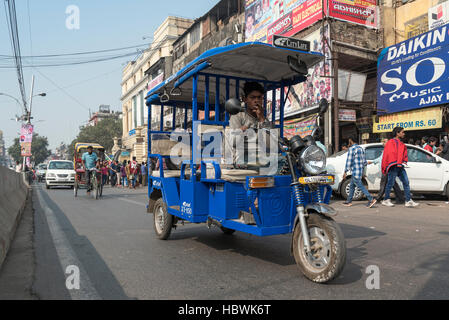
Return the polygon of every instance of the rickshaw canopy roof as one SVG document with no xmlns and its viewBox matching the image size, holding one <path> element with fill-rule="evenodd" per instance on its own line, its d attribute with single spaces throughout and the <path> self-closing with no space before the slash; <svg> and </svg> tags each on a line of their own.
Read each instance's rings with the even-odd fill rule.
<svg viewBox="0 0 449 320">
<path fill-rule="evenodd" d="M 160 95 L 170 92 L 173 88 L 178 86 L 183 93 L 178 96 L 170 95 L 170 103 L 192 102 L 193 81 L 187 81 L 196 74 L 209 74 L 209 89 L 215 91 L 216 85 L 216 76 L 220 76 L 220 100 L 224 100 L 224 96 L 226 88 L 224 78 L 241 78 L 242 80 L 239 84 L 239 90 L 243 85 L 244 79 L 249 79 L 267 84 L 268 82 L 288 85 L 294 82 L 298 83 L 303 81 L 299 75 L 291 69 L 288 63 L 288 56 L 293 56 L 306 63 L 309 68 L 324 59 L 324 56 L 320 53 L 281 48 L 258 42 L 251 42 L 212 49 L 204 53 L 178 72 L 151 90 L 146 97 L 148 104 L 160 104 L 155 95 Z M 198 101 L 203 103 L 205 96 L 205 82 L 204 77 L 199 77 L 198 84 Z M 230 81 L 229 89 L 231 97 L 235 97 L 236 89 L 235 81 Z M 211 103 L 214 103 L 215 95 L 211 93 L 209 98 Z"/>
<path fill-rule="evenodd" d="M 94 150 L 95 149 L 105 149 L 104 147 L 99 144 L 95 143 L 76 143 L 75 146 L 75 150 L 77 153 L 81 150 L 79 149 L 86 149 L 90 146 L 92 146 Z"/>
</svg>

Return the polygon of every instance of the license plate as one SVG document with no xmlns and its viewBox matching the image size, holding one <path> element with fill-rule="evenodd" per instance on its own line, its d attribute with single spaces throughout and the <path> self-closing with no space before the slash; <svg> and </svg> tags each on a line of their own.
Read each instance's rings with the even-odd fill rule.
<svg viewBox="0 0 449 320">
<path fill-rule="evenodd" d="M 314 176 L 310 177 L 303 177 L 299 178 L 299 183 L 302 184 L 327 184 L 331 185 L 334 184 L 335 179 L 334 176 Z"/>
</svg>

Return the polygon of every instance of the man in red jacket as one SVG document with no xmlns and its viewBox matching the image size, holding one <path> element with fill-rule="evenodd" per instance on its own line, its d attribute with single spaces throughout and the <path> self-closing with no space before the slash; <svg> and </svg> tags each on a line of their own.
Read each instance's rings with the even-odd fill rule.
<svg viewBox="0 0 449 320">
<path fill-rule="evenodd" d="M 394 205 L 390 199 L 390 193 L 397 176 L 403 184 L 406 201 L 405 207 L 415 207 L 420 204 L 414 202 L 411 198 L 409 182 L 407 174 L 404 168 L 408 161 L 407 146 L 400 140 L 405 138 L 405 132 L 403 127 L 396 127 L 393 131 L 393 138 L 386 143 L 384 150 L 382 161 L 382 173 L 388 175 L 388 180 L 385 191 L 385 200 L 381 203 L 386 206 L 393 207 Z"/>
</svg>

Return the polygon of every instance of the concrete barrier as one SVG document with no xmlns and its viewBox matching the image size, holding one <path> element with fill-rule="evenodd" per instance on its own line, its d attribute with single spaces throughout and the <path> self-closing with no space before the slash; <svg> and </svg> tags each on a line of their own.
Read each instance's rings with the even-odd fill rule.
<svg viewBox="0 0 449 320">
<path fill-rule="evenodd" d="M 5 167 L 0 166 L 0 269 L 5 258 L 14 236 L 15 232 L 20 220 L 25 207 L 30 188 L 25 178 L 25 174 L 21 173 L 17 173 Z"/>
</svg>

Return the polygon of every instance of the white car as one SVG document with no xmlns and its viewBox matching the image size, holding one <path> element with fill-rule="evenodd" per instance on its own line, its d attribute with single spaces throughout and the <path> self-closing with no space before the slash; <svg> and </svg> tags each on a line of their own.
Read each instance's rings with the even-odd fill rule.
<svg viewBox="0 0 449 320">
<path fill-rule="evenodd" d="M 49 189 L 53 186 L 70 186 L 72 189 L 74 186 L 75 178 L 75 174 L 76 174 L 74 169 L 73 162 L 69 161 L 61 160 L 54 160 L 49 162 L 45 176 L 46 188 Z"/>
<path fill-rule="evenodd" d="M 437 194 L 449 196 L 449 161 L 446 160 L 417 146 L 406 144 L 408 152 L 408 162 L 406 170 L 409 180 L 411 192 L 415 194 Z M 342 151 L 327 158 L 327 172 L 335 175 L 335 184 L 332 186 L 334 193 L 341 195 L 345 200 L 348 196 L 351 177 L 350 171 L 346 179 L 342 182 L 347 156 L 347 151 Z M 378 192 L 380 188 L 381 173 L 379 165 L 372 164 L 367 166 L 365 176 L 362 180 L 364 184 L 370 192 Z M 365 151 L 367 161 L 373 161 L 381 155 L 384 147 L 381 143 L 360 145 Z M 354 200 L 362 200 L 363 194 L 357 187 L 354 194 Z"/>
</svg>

